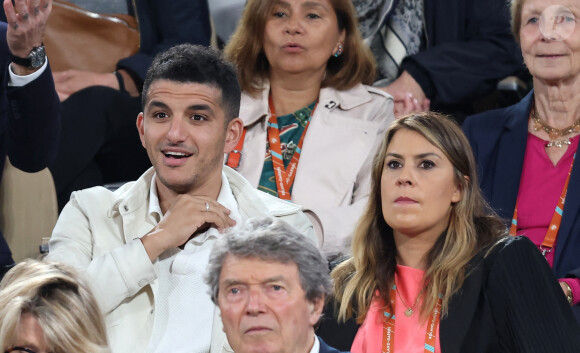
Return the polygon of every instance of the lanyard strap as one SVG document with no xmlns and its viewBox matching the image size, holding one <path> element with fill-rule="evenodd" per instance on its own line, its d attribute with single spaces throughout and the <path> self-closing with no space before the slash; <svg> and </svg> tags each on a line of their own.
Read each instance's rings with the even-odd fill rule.
<svg viewBox="0 0 580 353">
<path fill-rule="evenodd" d="M 576 154 L 574 154 L 572 163 L 571 163 L 567 177 L 558 203 L 555 209 L 543 241 L 540 247 L 541 252 L 544 256 L 551 251 L 555 244 L 561 222 L 564 206 L 566 196 L 570 177 Z M 519 197 L 518 195 L 510 229 L 510 236 L 516 236 L 517 226 L 517 206 L 519 201 Z"/>
<path fill-rule="evenodd" d="M 390 298 L 393 314 L 392 314 L 385 310 L 383 313 L 383 326 L 382 349 L 382 353 L 394 353 L 395 316 L 396 298 L 396 285 L 394 284 L 390 292 Z M 442 300 L 442 295 L 440 294 L 436 305 L 428 320 L 425 338 L 424 353 L 433 353 L 435 350 L 437 329 L 440 319 Z"/>
<path fill-rule="evenodd" d="M 269 96 L 269 103 L 270 117 L 268 121 L 268 128 L 267 130 L 270 147 L 270 152 L 272 160 L 278 194 L 278 197 L 285 200 L 291 200 L 290 189 L 295 179 L 297 167 L 301 153 L 302 144 L 311 120 L 318 103 L 316 103 L 305 126 L 297 146 L 287 168 L 285 168 L 282 155 L 280 139 L 279 128 L 271 93 Z"/>
</svg>

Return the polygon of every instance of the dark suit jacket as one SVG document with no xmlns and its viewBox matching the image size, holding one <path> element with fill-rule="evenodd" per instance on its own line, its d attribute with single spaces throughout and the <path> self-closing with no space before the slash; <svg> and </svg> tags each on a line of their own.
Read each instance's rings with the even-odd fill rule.
<svg viewBox="0 0 580 353">
<path fill-rule="evenodd" d="M 139 26 L 140 38 L 140 45 L 138 53 L 129 57 L 121 59 L 117 64 L 117 69 L 125 69 L 131 74 L 138 86 L 144 81 L 146 73 L 155 55 L 175 45 L 183 43 L 189 43 L 207 46 L 210 44 L 211 30 L 208 0 L 127 0 L 128 9 L 130 14 L 136 17 Z M 0 6 L 0 21 L 6 21 L 4 10 Z"/>
<path fill-rule="evenodd" d="M 509 237 L 505 242 L 496 246 L 488 256 L 484 258 L 486 251 L 482 251 L 468 265 L 469 274 L 460 291 L 451 298 L 448 315 L 440 321 L 440 339 L 442 352 L 447 353 L 468 352 L 472 353 L 513 352 L 541 353 L 548 352 L 578 352 L 580 348 L 580 329 L 564 296 L 546 261 L 531 241 L 525 237 Z"/>
<path fill-rule="evenodd" d="M 580 348 L 580 328 L 576 322 L 558 284 L 545 260 L 532 242 L 527 237 L 510 237 L 504 242 L 497 245 L 485 259 L 486 250 L 482 251 L 468 263 L 468 275 L 460 291 L 451 298 L 448 315 L 440 320 L 440 341 L 442 353 L 503 353 L 524 352 L 529 353 L 578 352 Z M 321 327 L 316 333 L 328 340 L 344 337 L 354 337 L 357 328 L 352 325 L 337 324 L 335 320 L 325 320 L 321 325 L 332 325 L 332 331 Z"/>
<path fill-rule="evenodd" d="M 139 22 L 140 40 L 140 48 L 137 54 L 120 60 L 117 65 L 117 69 L 125 69 L 130 72 L 137 83 L 143 82 L 147 71 L 155 55 L 175 45 L 183 43 L 189 43 L 207 46 L 210 44 L 211 30 L 208 0 L 127 0 L 128 7 L 137 18 Z"/>
<path fill-rule="evenodd" d="M 9 74 L 7 69 L 10 62 L 9 51 L 6 40 L 6 24 L 0 21 L 0 163 L 0 179 L 6 156 L 9 156 L 11 163 L 16 167 L 27 172 L 35 172 L 43 169 L 55 158 L 58 142 L 58 134 L 60 129 L 59 108 L 59 100 L 55 90 L 51 72 L 49 67 L 37 79 L 22 87 L 8 87 Z M 12 263 L 11 254 L 0 230 L 0 278 L 2 274 L 2 267 Z"/>
<path fill-rule="evenodd" d="M 508 8 L 504 0 L 439 0 L 435 1 L 424 1 L 424 22 L 427 39 L 423 38 L 420 52 L 405 58 L 402 63 L 402 69 L 408 71 L 422 88 L 425 93 L 431 100 L 431 109 L 454 114 L 456 118 L 461 118 L 458 113 L 473 111 L 471 107 L 472 100 L 482 97 L 495 89 L 497 82 L 507 76 L 522 71 L 523 67 L 520 49 L 509 29 L 510 17 Z"/>
<path fill-rule="evenodd" d="M 500 216 L 510 222 L 513 215 L 523 166 L 528 130 L 528 121 L 533 99 L 533 90 L 520 102 L 510 107 L 486 112 L 469 117 L 462 126 L 471 144 L 478 166 L 479 183 L 486 198 Z M 553 270 L 557 278 L 572 277 L 580 278 L 580 167 L 575 162 L 570 179 L 568 191 L 561 224 L 556 244 Z M 573 310 L 576 317 L 580 323 L 580 306 L 575 306 Z"/>
<path fill-rule="evenodd" d="M 325 343 L 323 339 L 319 337 L 317 337 L 319 340 L 320 344 L 320 348 L 319 353 L 344 353 L 346 352 L 342 352 L 332 347 Z"/>
</svg>

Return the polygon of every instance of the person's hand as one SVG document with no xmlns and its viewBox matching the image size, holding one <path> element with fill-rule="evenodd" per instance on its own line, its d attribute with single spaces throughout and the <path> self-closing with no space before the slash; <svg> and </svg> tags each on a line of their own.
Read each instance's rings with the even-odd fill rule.
<svg viewBox="0 0 580 353">
<path fill-rule="evenodd" d="M 430 100 L 425 95 L 422 89 L 412 76 L 407 71 L 403 71 L 403 73 L 394 81 L 389 86 L 379 87 L 394 97 L 394 113 L 396 118 L 399 118 L 410 113 L 428 111 L 430 107 Z"/>
<path fill-rule="evenodd" d="M 408 92 L 398 92 L 388 92 L 394 97 L 394 114 L 396 119 L 400 118 L 408 114 L 421 112 L 428 111 L 430 107 L 430 100 L 426 98 L 422 101 L 413 96 L 413 94 Z"/>
<path fill-rule="evenodd" d="M 55 87 L 61 101 L 66 100 L 69 96 L 78 91 L 91 86 L 107 86 L 115 89 L 119 89 L 119 85 L 116 77 L 114 73 L 100 73 L 71 69 L 65 71 L 53 73 Z"/>
<path fill-rule="evenodd" d="M 570 287 L 565 283 L 567 282 L 559 281 L 559 284 L 564 293 L 564 294 L 566 297 L 567 298 L 569 294 L 572 295 L 572 293 L 570 293 L 568 289 Z"/>
<path fill-rule="evenodd" d="M 18 57 L 26 58 L 34 47 L 38 47 L 42 45 L 42 39 L 48 18 L 52 8 L 52 0 L 14 0 L 14 6 L 11 0 L 4 0 L 3 4 L 6 17 L 8 24 L 6 38 L 8 46 L 12 54 Z M 27 69 L 13 63 L 13 69 L 16 74 L 28 74 L 32 72 L 15 72 L 21 69 Z"/>
<path fill-rule="evenodd" d="M 221 232 L 226 229 L 235 225 L 237 223 L 229 216 L 231 211 L 220 204 L 218 202 L 207 197 L 192 196 L 185 194 L 178 196 L 176 200 L 170 207 L 154 230 L 141 239 L 146 250 L 152 262 L 165 250 L 178 247 L 184 244 L 191 238 L 207 230 L 208 228 L 213 227 L 217 229 Z M 209 209 L 205 210 L 208 204 Z"/>
</svg>

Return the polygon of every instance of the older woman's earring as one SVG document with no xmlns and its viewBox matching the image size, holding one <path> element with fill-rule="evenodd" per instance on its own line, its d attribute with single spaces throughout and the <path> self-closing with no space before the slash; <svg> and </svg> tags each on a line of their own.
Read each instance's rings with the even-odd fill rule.
<svg viewBox="0 0 580 353">
<path fill-rule="evenodd" d="M 337 51 L 334 53 L 334 57 L 339 57 L 343 52 L 343 47 L 342 43 L 340 43 L 339 42 L 338 47 Z"/>
</svg>

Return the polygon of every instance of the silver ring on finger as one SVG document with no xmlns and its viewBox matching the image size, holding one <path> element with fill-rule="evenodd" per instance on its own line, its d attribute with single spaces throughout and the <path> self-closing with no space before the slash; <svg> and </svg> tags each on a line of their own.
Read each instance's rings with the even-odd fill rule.
<svg viewBox="0 0 580 353">
<path fill-rule="evenodd" d="M 205 202 L 205 212 L 209 212 L 210 208 L 210 206 L 208 202 Z"/>
<path fill-rule="evenodd" d="M 37 7 L 35 7 L 34 10 L 34 15 L 38 15 L 40 13 L 40 9 Z"/>
</svg>

